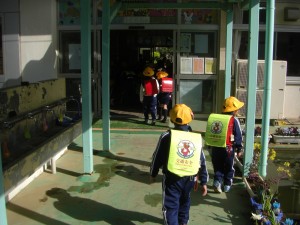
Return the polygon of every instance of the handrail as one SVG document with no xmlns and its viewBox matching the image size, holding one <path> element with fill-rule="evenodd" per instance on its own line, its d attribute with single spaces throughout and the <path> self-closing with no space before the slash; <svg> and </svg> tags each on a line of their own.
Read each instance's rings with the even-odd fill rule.
<svg viewBox="0 0 300 225">
<path fill-rule="evenodd" d="M 70 97 L 62 99 L 61 99 L 50 104 L 45 105 L 34 110 L 29 111 L 25 113 L 8 118 L 6 120 L 0 121 L 0 130 L 3 129 L 11 129 L 14 125 L 16 123 L 23 120 L 28 118 L 32 119 L 34 115 L 35 115 L 44 111 L 51 111 L 51 109 L 59 105 L 61 105 L 65 103 L 70 101 L 74 101 L 78 102 L 79 101 L 72 96 L 70 96 Z M 79 102 L 78 105 L 79 107 Z"/>
</svg>

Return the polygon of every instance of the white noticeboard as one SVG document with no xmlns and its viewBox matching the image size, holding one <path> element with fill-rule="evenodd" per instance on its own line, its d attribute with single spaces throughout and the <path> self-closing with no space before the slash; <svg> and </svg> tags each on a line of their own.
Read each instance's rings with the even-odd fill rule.
<svg viewBox="0 0 300 225">
<path fill-rule="evenodd" d="M 184 52 L 187 53 L 191 52 L 191 34 L 189 33 L 182 33 L 180 36 L 180 52 Z"/>
<path fill-rule="evenodd" d="M 192 74 L 193 72 L 193 58 L 185 57 L 181 57 L 180 62 L 180 73 L 183 74 Z"/>
<path fill-rule="evenodd" d="M 204 74 L 204 58 L 193 58 L 193 74 Z"/>
<path fill-rule="evenodd" d="M 214 58 L 205 58 L 205 74 L 216 74 L 216 59 Z"/>
</svg>

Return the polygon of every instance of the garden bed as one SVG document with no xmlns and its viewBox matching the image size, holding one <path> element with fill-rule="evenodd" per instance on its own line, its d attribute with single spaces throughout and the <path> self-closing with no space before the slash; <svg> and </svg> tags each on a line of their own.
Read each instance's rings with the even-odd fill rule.
<svg viewBox="0 0 300 225">
<path fill-rule="evenodd" d="M 295 144 L 299 144 L 300 142 L 300 129 L 297 127 L 278 127 L 275 132 L 276 133 L 272 134 L 272 138 L 274 143 L 280 143 Z"/>
<path fill-rule="evenodd" d="M 285 136 L 273 134 L 272 137 L 273 142 L 277 144 L 285 143 L 290 144 L 300 144 L 300 136 Z"/>
<path fill-rule="evenodd" d="M 259 143 L 261 143 L 261 136 L 254 136 L 254 142 Z M 268 143 L 269 143 L 272 137 L 272 135 L 269 135 L 268 138 Z"/>
<path fill-rule="evenodd" d="M 243 179 L 247 192 L 249 193 L 250 201 L 252 208 L 251 214 L 251 218 L 256 225 L 292 225 L 298 224 L 297 218 L 296 218 L 291 214 L 287 215 L 292 218 L 288 218 L 286 214 L 283 211 L 279 197 L 281 196 L 278 189 L 280 180 L 284 179 L 288 179 L 291 175 L 289 162 L 285 162 L 277 167 L 271 168 L 270 166 L 275 158 L 276 152 L 272 149 L 268 149 L 268 157 L 269 163 L 268 172 L 268 176 L 264 178 L 259 175 L 259 169 L 258 171 L 260 156 L 260 144 L 255 143 L 254 147 L 253 158 L 252 162 L 249 168 L 249 172 L 247 176 L 243 177 Z M 238 167 L 243 169 L 243 163 L 235 156 L 235 162 Z M 271 173 L 270 169 L 273 170 Z"/>
</svg>

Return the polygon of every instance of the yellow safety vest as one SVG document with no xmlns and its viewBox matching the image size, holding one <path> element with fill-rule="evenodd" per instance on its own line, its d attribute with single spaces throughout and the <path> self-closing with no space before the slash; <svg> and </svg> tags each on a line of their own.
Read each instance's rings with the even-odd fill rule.
<svg viewBox="0 0 300 225">
<path fill-rule="evenodd" d="M 228 128 L 229 122 L 232 116 L 233 115 L 215 114 L 214 113 L 209 116 L 206 129 L 205 138 L 206 145 L 218 147 L 226 147 L 226 141 Z"/>
<path fill-rule="evenodd" d="M 174 130 L 171 130 L 171 141 L 169 154 L 168 163 L 167 167 L 169 171 L 181 177 L 186 176 L 191 176 L 197 174 L 200 167 L 200 156 L 202 149 L 202 139 L 201 134 L 190 132 Z"/>
</svg>

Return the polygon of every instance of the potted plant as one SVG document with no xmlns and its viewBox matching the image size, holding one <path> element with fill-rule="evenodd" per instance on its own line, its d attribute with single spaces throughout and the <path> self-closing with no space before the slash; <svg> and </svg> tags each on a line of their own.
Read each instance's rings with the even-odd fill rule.
<svg viewBox="0 0 300 225">
<path fill-rule="evenodd" d="M 273 133 L 272 135 L 274 143 L 290 143 L 299 144 L 300 142 L 300 129 L 297 127 L 278 127 L 275 131 L 274 135 Z"/>
<path fill-rule="evenodd" d="M 256 126 L 254 129 L 254 142 L 257 143 L 261 143 L 261 138 L 262 128 L 260 126 Z M 270 134 L 268 137 L 268 140 L 269 142 L 272 137 Z"/>
<path fill-rule="evenodd" d="M 286 218 L 281 208 L 280 202 L 278 198 L 277 199 L 278 193 L 277 193 L 279 182 L 280 180 L 291 176 L 289 169 L 289 163 L 285 162 L 282 166 L 278 167 L 276 177 L 271 177 L 263 179 L 258 173 L 258 169 L 261 149 L 259 144 L 255 142 L 254 147 L 253 159 L 249 169 L 249 173 L 246 178 L 245 182 L 248 187 L 247 190 L 250 191 L 250 201 L 253 209 L 251 218 L 255 221 L 255 224 L 268 225 L 293 225 L 294 221 L 290 218 Z M 268 160 L 274 160 L 276 156 L 276 152 L 272 149 L 268 149 Z"/>
</svg>

